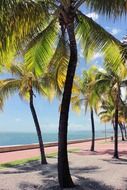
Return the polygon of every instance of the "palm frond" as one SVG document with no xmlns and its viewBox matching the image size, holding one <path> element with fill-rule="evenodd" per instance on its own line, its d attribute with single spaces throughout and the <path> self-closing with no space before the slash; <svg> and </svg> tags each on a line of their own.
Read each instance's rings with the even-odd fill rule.
<svg viewBox="0 0 127 190">
<path fill-rule="evenodd" d="M 26 71 L 25 65 L 21 64 L 21 65 L 16 64 L 12 64 L 8 70 L 9 71 L 13 74 L 11 75 L 14 75 L 18 77 L 22 77 L 24 73 L 24 71 Z"/>
<path fill-rule="evenodd" d="M 117 16 L 122 16 L 122 14 L 126 13 L 127 9 L 127 1 L 125 0 L 105 0 L 107 1 L 103 0 L 93 0 L 95 1 L 91 0 L 85 0 L 86 7 L 87 5 L 91 10 L 99 13 L 104 14 L 108 16 L 112 16 L 112 15 L 116 17 Z"/>
<path fill-rule="evenodd" d="M 111 122 L 112 119 L 110 115 L 109 114 L 105 114 L 101 116 L 100 115 L 100 120 L 105 123 L 107 122 Z"/>
<path fill-rule="evenodd" d="M 57 24 L 56 19 L 49 24 L 45 30 L 44 30 L 30 42 L 29 47 L 27 50 L 27 52 L 25 54 L 25 64 L 28 68 L 28 70 L 30 70 L 36 74 L 37 75 L 42 75 L 42 73 L 44 73 L 45 66 L 49 63 L 52 57 L 55 50 L 55 46 L 56 40 L 58 34 L 59 28 Z"/>
<path fill-rule="evenodd" d="M 61 36 L 58 43 L 57 47 L 53 56 L 51 60 L 48 65 L 47 72 L 49 76 L 50 78 L 51 76 L 51 82 L 53 85 L 56 91 L 56 93 L 59 97 L 60 96 L 64 87 L 64 83 L 66 78 L 66 74 L 69 60 L 69 51 L 68 44 L 63 37 L 64 36 Z"/>
<path fill-rule="evenodd" d="M 2 31 L 1 29 L 0 38 L 0 45 L 1 43 L 0 51 L 6 51 L 11 46 L 12 48 L 12 44 L 17 47 L 19 46 L 19 42 L 21 42 L 23 38 L 24 38 L 32 32 L 33 33 L 43 27 L 47 21 L 48 17 L 48 11 L 47 11 L 45 2 L 38 1 L 38 2 L 31 0 L 23 0 L 19 1 L 15 0 L 6 0 L 8 1 L 2 0 L 0 6 L 0 24 Z"/>
<path fill-rule="evenodd" d="M 107 61 L 106 63 L 111 65 L 114 69 L 115 70 L 119 68 L 117 67 L 121 64 L 124 64 L 124 61 L 121 54 L 122 44 L 114 37 L 110 34 L 104 29 L 90 18 L 86 16 L 79 12 L 78 15 L 78 20 L 77 35 L 79 40 L 80 40 L 83 51 L 85 58 L 89 59 L 92 58 L 92 57 L 95 52 L 99 52 L 103 54 L 104 59 Z"/>
<path fill-rule="evenodd" d="M 71 106 L 72 110 L 78 113 L 82 112 L 81 111 L 81 107 L 84 106 L 85 108 L 84 103 L 84 98 L 81 98 L 80 95 L 81 94 L 73 96 L 71 98 Z"/>
<path fill-rule="evenodd" d="M 14 93 L 18 92 L 19 87 L 20 89 L 21 81 L 16 79 L 10 78 L 11 79 L 0 80 L 0 92 L 1 98 L 2 96 L 4 100 L 5 98 L 5 100 L 9 97 L 13 95 Z"/>
</svg>

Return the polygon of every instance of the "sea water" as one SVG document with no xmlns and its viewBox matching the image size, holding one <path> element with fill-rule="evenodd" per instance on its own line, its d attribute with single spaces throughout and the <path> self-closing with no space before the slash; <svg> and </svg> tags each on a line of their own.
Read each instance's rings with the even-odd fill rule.
<svg viewBox="0 0 127 190">
<path fill-rule="evenodd" d="M 14 132 L 1 132 L 0 135 L 0 146 L 13 145 L 18 145 L 29 144 L 38 143 L 38 139 L 36 133 Z M 91 138 L 91 131 L 69 131 L 68 134 L 68 140 L 72 140 L 87 139 Z M 58 134 L 54 132 L 46 132 L 48 133 L 43 133 L 42 135 L 44 143 L 51 142 L 57 142 L 58 140 Z M 96 138 L 101 137 L 105 138 L 105 132 L 103 131 L 96 131 Z M 107 131 L 106 135 L 107 137 L 112 136 L 112 131 Z"/>
</svg>

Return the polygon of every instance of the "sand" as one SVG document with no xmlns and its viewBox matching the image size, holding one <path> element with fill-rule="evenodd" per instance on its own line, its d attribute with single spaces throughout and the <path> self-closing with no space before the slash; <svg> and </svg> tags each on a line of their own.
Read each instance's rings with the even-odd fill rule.
<svg viewBox="0 0 127 190">
<path fill-rule="evenodd" d="M 73 190 L 127 190 L 127 170 L 126 172 L 127 164 L 127 151 L 126 153 L 127 142 L 120 142 L 119 146 L 120 152 L 120 159 L 118 160 L 112 158 L 112 153 L 113 143 L 108 141 L 106 144 L 103 140 L 96 143 L 96 152 L 92 153 L 88 150 L 90 143 L 82 143 L 74 145 L 69 146 L 70 149 L 74 148 L 78 148 L 80 150 L 69 153 L 69 160 L 71 173 L 74 183 L 75 181 L 76 186 Z M 34 162 L 24 165 L 12 168 L 0 170 L 0 190 L 56 190 L 60 189 L 58 184 L 57 173 L 57 158 L 51 158 L 47 160 L 49 164 L 45 166 L 40 165 L 39 161 Z"/>
</svg>

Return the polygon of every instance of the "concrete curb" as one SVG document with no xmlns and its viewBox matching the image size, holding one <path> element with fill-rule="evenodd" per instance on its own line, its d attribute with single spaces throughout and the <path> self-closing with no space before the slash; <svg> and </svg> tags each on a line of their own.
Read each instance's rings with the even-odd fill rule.
<svg viewBox="0 0 127 190">
<path fill-rule="evenodd" d="M 0 146 L 0 153 L 8 152 L 17 151 L 26 150 L 35 149 L 39 148 L 39 144 L 29 144 L 27 145 L 21 145 L 7 146 Z M 91 141 L 91 139 L 88 139 L 84 140 L 72 140 L 68 141 L 68 144 L 74 144 L 87 142 Z M 46 143 L 44 144 L 45 148 L 48 147 L 53 147 L 58 146 L 58 143 L 56 142 L 52 142 L 50 143 Z M 105 138 L 96 138 L 96 141 L 100 140 L 104 140 Z M 106 139 L 110 139 L 112 137 L 107 137 Z"/>
</svg>

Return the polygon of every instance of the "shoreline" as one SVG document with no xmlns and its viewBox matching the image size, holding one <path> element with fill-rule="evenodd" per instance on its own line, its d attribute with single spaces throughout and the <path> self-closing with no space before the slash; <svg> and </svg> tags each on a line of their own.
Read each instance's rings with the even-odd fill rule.
<svg viewBox="0 0 127 190">
<path fill-rule="evenodd" d="M 37 149 L 39 148 L 39 144 L 38 143 L 34 143 L 32 144 L 16 145 L 4 146 L 0 146 L 0 153 L 12 152 L 16 151 L 29 150 L 33 149 Z M 72 140 L 68 140 L 68 146 L 69 144 L 73 144 L 82 143 L 89 142 L 92 140 L 89 138 L 87 139 L 82 139 Z M 47 143 L 44 143 L 44 147 L 46 148 L 50 147 L 54 147 L 58 146 L 58 142 L 51 142 Z M 105 138 L 103 137 L 99 137 L 94 140 L 96 141 L 103 140 L 107 139 L 109 139 L 112 137 L 107 137 Z"/>
<path fill-rule="evenodd" d="M 114 142 L 110 140 L 110 138 L 109 137 L 106 141 L 103 137 L 103 141 L 102 139 L 96 139 L 95 144 L 95 151 L 93 152 L 90 151 L 91 144 L 91 140 L 82 142 L 68 144 L 68 151 L 73 149 L 77 149 L 80 150 L 81 154 L 84 155 L 99 155 L 108 154 L 113 155 L 114 146 Z M 5 152 L 0 153 L 0 164 L 5 163 L 6 163 L 18 160 L 26 159 L 31 158 L 38 157 L 40 156 L 40 152 L 39 148 L 34 148 L 36 149 L 19 150 L 15 151 Z M 119 138 L 119 148 L 120 154 L 125 155 L 127 154 L 126 147 L 126 141 L 122 142 Z M 45 147 L 45 152 L 47 155 L 52 153 L 56 153 L 57 155 L 58 150 L 58 146 L 48 146 L 50 147 Z M 81 151 L 82 149 L 83 151 L 83 152 Z"/>
</svg>

